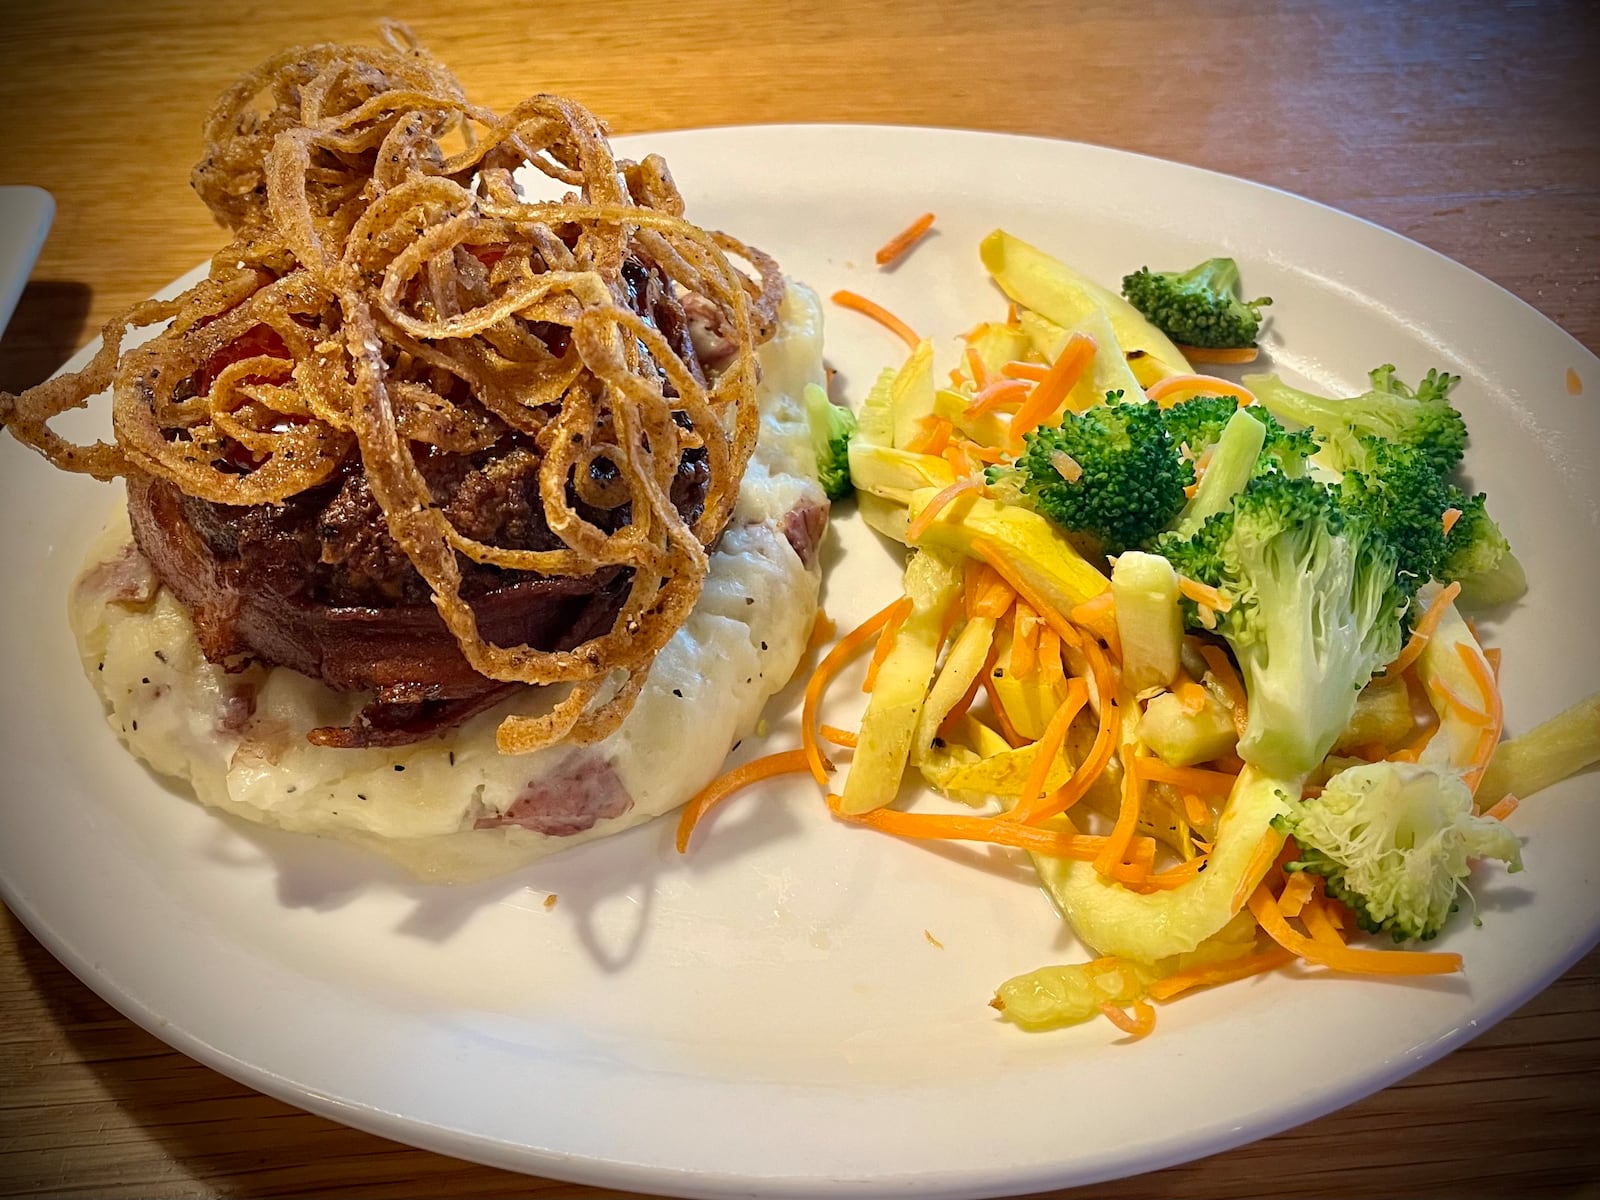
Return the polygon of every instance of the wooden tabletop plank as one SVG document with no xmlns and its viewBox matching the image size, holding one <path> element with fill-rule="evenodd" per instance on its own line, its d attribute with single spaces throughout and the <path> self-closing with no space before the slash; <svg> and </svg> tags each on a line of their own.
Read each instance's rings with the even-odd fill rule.
<svg viewBox="0 0 1600 1200">
<path fill-rule="evenodd" d="M 835 0 L 731 8 L 708 0 L 520 5 L 281 1 L 268 5 L 167 0 L 136 4 L 3 2 L 0 20 L 0 184 L 35 183 L 56 195 L 58 219 L 0 350 L 0 389 L 43 379 L 111 315 L 191 268 L 220 244 L 219 232 L 187 185 L 204 113 L 220 89 L 270 51 L 302 40 L 370 40 L 378 18 L 398 11 L 483 103 L 502 108 L 538 89 L 568 93 L 605 115 L 615 133 L 758 122 L 870 122 L 971 128 L 1077 139 L 1185 162 L 1284 188 L 1395 229 L 1495 280 L 1597 350 L 1600 344 L 1600 27 L 1585 4 L 1304 0 L 1154 1 L 940 0 L 917 6 Z M 61 1196 L 522 1195 L 598 1200 L 625 1193 L 522 1177 L 398 1145 L 295 1110 L 196 1064 L 113 1012 L 5 913 L 0 937 L 0 1194 Z M 1600 953 L 1592 953 L 1518 1013 L 1428 1069 L 1345 1110 L 1247 1147 L 1141 1177 L 1072 1191 L 1074 1197 L 1575 1195 L 1600 1176 Z"/>
</svg>

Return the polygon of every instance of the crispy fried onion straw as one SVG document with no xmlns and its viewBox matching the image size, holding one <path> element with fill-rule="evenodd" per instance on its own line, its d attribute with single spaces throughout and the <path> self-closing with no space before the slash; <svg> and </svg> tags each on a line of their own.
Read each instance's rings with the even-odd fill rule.
<svg viewBox="0 0 1600 1200">
<path fill-rule="evenodd" d="M 558 687 L 543 716 L 506 718 L 498 739 L 508 753 L 605 736 L 628 712 L 652 661 L 699 597 L 709 548 L 730 517 L 757 431 L 755 346 L 771 334 L 783 284 L 775 263 L 755 249 L 690 224 L 664 162 L 615 160 L 598 121 L 581 106 L 556 96 L 536 95 L 502 116 L 469 103 L 448 70 L 395 36 L 387 48 L 318 46 L 282 52 L 223 95 L 206 126 L 206 155 L 193 174 L 194 187 L 236 239 L 215 257 L 207 277 L 175 299 L 138 304 L 108 324 L 101 349 L 83 371 L 0 400 L 0 415 L 13 434 L 61 468 L 102 478 L 142 474 L 168 479 L 189 495 L 221 506 L 273 505 L 330 479 L 356 455 L 391 536 L 432 591 L 434 604 L 471 666 L 488 679 Z M 461 588 L 467 562 L 551 579 L 625 568 L 628 590 L 612 627 L 565 651 L 486 642 Z M 538 491 L 556 548 L 530 549 L 485 541 L 452 523 L 419 467 L 419 455 L 481 452 L 510 437 L 539 451 Z M 684 310 L 709 314 L 732 349 L 721 363 L 696 353 L 689 332 L 670 338 L 631 292 L 625 264 L 653 263 Z M 48 422 L 110 386 L 115 442 L 77 446 L 51 431 Z M 687 453 L 702 456 L 709 480 L 699 515 L 689 522 L 672 502 L 673 478 Z M 559 201 L 526 200 L 514 174 L 533 170 L 567 191 Z M 609 531 L 583 516 L 583 508 L 625 513 Z M 124 351 L 129 331 L 157 328 L 150 339 Z"/>
</svg>

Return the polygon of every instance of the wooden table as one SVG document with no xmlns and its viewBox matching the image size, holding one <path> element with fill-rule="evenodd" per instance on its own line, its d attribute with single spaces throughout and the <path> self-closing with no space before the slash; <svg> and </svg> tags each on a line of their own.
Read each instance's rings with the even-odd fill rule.
<svg viewBox="0 0 1600 1200">
<path fill-rule="evenodd" d="M 58 220 L 0 351 L 0 387 L 13 389 L 42 379 L 117 309 L 183 273 L 218 244 L 217 230 L 185 184 L 202 116 L 223 85 L 272 50 L 299 41 L 368 39 L 379 15 L 402 15 L 484 103 L 500 108 L 537 89 L 569 93 L 605 115 L 617 132 L 755 122 L 866 121 L 967 127 L 1065 137 L 1153 154 L 1276 185 L 1370 219 L 1440 250 L 1511 289 L 1596 350 L 1600 342 L 1600 28 L 1584 4 L 1215 0 L 1211 2 L 938 0 L 919 6 L 867 2 L 758 5 L 552 2 L 540 5 L 278 1 L 271 5 L 162 0 L 136 5 L 6 0 L 0 24 L 0 184 L 36 183 L 56 195 Z M 171 1050 L 124 1019 L 58 965 L 8 913 L 0 921 L 0 1192 L 27 1195 L 536 1194 L 590 1199 L 622 1193 L 525 1178 L 389 1143 L 265 1099 Z M 1600 953 L 1593 953 L 1516 1015 L 1431 1068 L 1351 1108 L 1245 1149 L 1073 1196 L 1578 1194 L 1600 1177 Z"/>
</svg>

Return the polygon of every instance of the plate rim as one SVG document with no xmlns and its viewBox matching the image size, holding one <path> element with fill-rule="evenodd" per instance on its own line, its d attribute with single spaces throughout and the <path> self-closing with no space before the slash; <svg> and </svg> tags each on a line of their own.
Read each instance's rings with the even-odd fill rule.
<svg viewBox="0 0 1600 1200">
<path fill-rule="evenodd" d="M 310 1092 L 263 1066 L 245 1061 L 149 1009 L 141 998 L 116 989 L 50 920 L 0 874 L 0 895 L 31 933 L 84 984 L 152 1035 L 225 1075 L 280 1100 L 369 1132 L 493 1166 L 662 1193 L 664 1184 L 684 1189 L 666 1194 L 702 1195 L 708 1184 L 716 1184 L 715 1194 L 740 1194 L 752 1183 L 749 1176 L 711 1178 L 702 1173 L 677 1178 L 670 1170 L 535 1151 L 530 1163 L 527 1148 L 467 1131 L 415 1125 L 403 1115 L 339 1097 Z M 869 137 L 954 136 L 986 142 L 1019 142 L 1141 160 L 1163 170 L 1174 169 L 1265 192 L 1403 242 L 1482 286 L 1486 283 L 1542 324 L 1560 332 L 1579 351 L 1598 364 L 1595 354 L 1519 295 L 1426 245 L 1371 221 L 1277 187 L 1189 164 L 1091 143 L 1029 135 L 911 125 L 788 123 L 773 125 L 733 125 L 621 134 L 611 140 L 622 154 L 663 141 L 731 134 L 781 136 L 787 131 Z M 1538 973 L 1536 985 L 1500 1002 L 1482 1017 L 1406 1056 L 1385 1060 L 1348 1094 L 1309 1098 L 1296 1108 L 1279 1111 L 1283 1119 L 1240 1129 L 1231 1141 L 1196 1135 L 1144 1143 L 1137 1174 L 1218 1152 L 1277 1133 L 1369 1095 L 1440 1058 L 1500 1020 L 1570 968 L 1600 937 L 1600 923 L 1586 945 L 1580 938 L 1554 965 Z M 775 1194 L 805 1195 L 826 1182 L 832 1194 L 884 1195 L 918 1185 L 929 1195 L 1003 1195 L 1015 1190 L 1089 1183 L 1127 1175 L 1126 1152 L 1106 1151 L 1088 1173 L 1064 1172 L 1058 1164 L 1045 1164 L 999 1181 L 991 1169 L 976 1168 L 959 1180 L 946 1170 L 935 1179 L 911 1175 L 825 1180 L 820 1177 L 759 1180 Z M 75 363 L 93 352 L 93 342 L 71 360 Z"/>
</svg>

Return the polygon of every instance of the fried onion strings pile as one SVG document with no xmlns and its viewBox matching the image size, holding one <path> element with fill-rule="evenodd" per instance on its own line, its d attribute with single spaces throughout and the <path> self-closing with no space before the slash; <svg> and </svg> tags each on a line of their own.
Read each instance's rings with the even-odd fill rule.
<svg viewBox="0 0 1600 1200">
<path fill-rule="evenodd" d="M 712 545 L 730 516 L 757 433 L 755 347 L 771 333 L 784 282 L 774 263 L 754 248 L 692 224 L 662 159 L 616 160 L 594 115 L 560 96 L 535 95 L 502 116 L 471 103 L 447 69 L 393 30 L 387 47 L 312 46 L 279 53 L 228 90 L 211 115 L 193 186 L 235 239 L 212 260 L 208 276 L 173 300 L 139 303 L 107 325 L 102 347 L 85 369 L 0 401 L 0 415 L 13 435 L 68 472 L 170 481 L 187 496 L 219 506 L 278 506 L 359 466 L 391 537 L 431 592 L 433 604 L 473 670 L 490 680 L 558 688 L 543 715 L 506 718 L 498 739 L 508 753 L 600 738 L 621 723 L 657 654 L 697 601 Z M 607 627 L 566 649 L 496 644 L 482 636 L 462 575 L 487 566 L 515 578 L 580 579 L 604 572 L 627 579 L 619 613 Z M 470 455 L 510 444 L 535 454 L 546 545 L 533 548 L 453 520 L 424 469 L 430 455 Z M 115 442 L 75 445 L 50 430 L 49 421 L 110 387 Z M 705 477 L 704 504 L 686 514 L 673 498 L 674 479 L 691 456 Z M 525 199 L 518 173 L 567 192 L 551 202 Z M 684 316 L 683 323 L 656 320 L 640 289 Z M 159 326 L 153 338 L 124 352 L 128 331 Z M 696 352 L 697 335 L 709 328 L 722 353 Z"/>
</svg>

